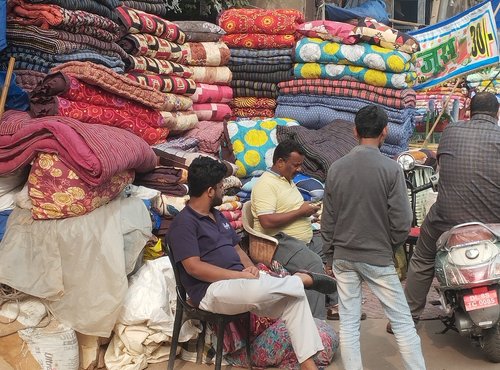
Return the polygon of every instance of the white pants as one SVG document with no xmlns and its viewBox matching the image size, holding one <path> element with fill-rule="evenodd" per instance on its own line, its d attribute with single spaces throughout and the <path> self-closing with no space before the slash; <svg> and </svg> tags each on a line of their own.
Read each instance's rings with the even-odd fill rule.
<svg viewBox="0 0 500 370">
<path fill-rule="evenodd" d="M 199 307 L 204 310 L 212 312 L 232 315 L 248 311 L 252 312 L 259 316 L 274 318 L 280 318 L 284 321 L 290 336 L 293 348 L 300 364 L 324 348 L 309 306 L 301 279 L 296 276 L 287 276 L 283 278 L 277 278 L 261 272 L 259 279 L 239 279 L 223 280 L 210 284 L 205 296 L 201 301 Z"/>
</svg>

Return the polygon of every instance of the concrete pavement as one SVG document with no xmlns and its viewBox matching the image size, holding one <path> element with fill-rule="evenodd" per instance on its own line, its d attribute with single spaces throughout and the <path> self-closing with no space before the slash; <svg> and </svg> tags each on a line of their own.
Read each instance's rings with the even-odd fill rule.
<svg viewBox="0 0 500 370">
<path fill-rule="evenodd" d="M 500 364 L 489 363 L 483 356 L 479 348 L 474 347 L 468 339 L 461 337 L 455 332 L 449 332 L 445 334 L 437 334 L 444 328 L 439 320 L 424 320 L 419 325 L 418 331 L 422 341 L 424 355 L 428 370 L 491 370 L 500 368 Z M 394 336 L 385 333 L 386 319 L 366 319 L 361 326 L 361 342 L 364 370 L 402 370 L 403 366 Z M 213 369 L 213 366 L 199 365 L 177 360 L 174 369 L 185 370 L 204 370 Z M 332 370 L 345 370 L 341 363 L 340 353 L 331 365 L 325 369 Z M 166 370 L 166 362 L 148 366 L 148 370 Z M 328 321 L 334 328 L 338 331 L 338 321 Z M 222 367 L 226 369 L 238 369 L 234 367 Z"/>
</svg>

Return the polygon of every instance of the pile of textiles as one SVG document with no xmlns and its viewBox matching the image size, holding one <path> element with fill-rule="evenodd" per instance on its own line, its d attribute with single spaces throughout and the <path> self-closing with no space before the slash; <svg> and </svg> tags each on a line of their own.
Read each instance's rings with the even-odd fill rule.
<svg viewBox="0 0 500 370">
<path fill-rule="evenodd" d="M 167 18 L 169 10 L 172 10 L 173 6 L 169 5 L 167 0 L 122 0 L 121 3 L 127 7 L 142 11 L 151 14 L 155 15 L 161 18 Z"/>
<path fill-rule="evenodd" d="M 427 89 L 416 91 L 417 100 L 416 105 L 416 131 L 423 132 L 426 130 L 426 126 L 431 126 L 443 108 L 446 101 L 450 96 L 450 99 L 445 109 L 442 119 L 446 121 L 455 121 L 468 119 L 470 115 L 469 110 L 470 99 L 468 90 L 462 82 L 453 90 L 456 80 L 444 84 Z M 436 127 L 435 132 L 440 132 L 444 129 L 445 125 L 439 123 Z M 483 91 L 480 87 L 478 91 Z M 481 73 L 475 73 L 476 76 Z"/>
<path fill-rule="evenodd" d="M 377 22 L 369 17 L 346 23 L 324 20 L 318 20 L 301 24 L 296 30 L 304 37 L 296 43 L 294 73 L 296 80 L 278 84 L 279 94 L 277 101 L 276 116 L 296 119 L 302 126 L 312 129 L 319 129 L 335 120 L 343 120 L 354 122 L 355 113 L 365 105 L 374 104 L 383 107 L 389 117 L 389 135 L 381 149 L 384 154 L 392 156 L 407 149 L 415 127 L 415 92 L 409 88 L 415 78 L 414 53 L 419 50 L 419 43 L 411 37 Z"/>
<path fill-rule="evenodd" d="M 121 5 L 116 10 L 123 27 L 127 32 L 117 43 L 126 51 L 124 59 L 127 78 L 137 83 L 173 97 L 182 103 L 168 109 L 163 109 L 160 113 L 164 120 L 167 129 L 173 134 L 182 132 L 193 128 L 198 122 L 197 115 L 191 110 L 192 100 L 188 97 L 195 92 L 196 88 L 191 68 L 187 66 L 187 62 L 190 57 L 190 48 L 185 44 L 185 35 L 177 25 L 155 15 Z"/>
<path fill-rule="evenodd" d="M 68 117 L 53 117 L 31 118 L 26 112 L 8 111 L 2 117 L 0 132 L 0 175 L 7 175 L 31 165 L 27 183 L 27 194 L 31 200 L 30 208 L 34 219 L 48 219 L 65 218 L 83 215 L 107 203 L 120 194 L 126 185 L 132 182 L 135 172 L 148 172 L 156 166 L 156 156 L 146 142 L 134 135 L 118 128 L 84 123 Z"/>
<path fill-rule="evenodd" d="M 177 117 L 173 117 L 177 110 L 188 110 L 192 103 L 188 97 L 161 92 L 151 87 L 145 86 L 116 73 L 102 66 L 86 62 L 69 62 L 53 69 L 54 73 L 47 75 L 43 81 L 31 92 L 31 114 L 36 117 L 51 115 L 57 115 L 75 118 L 83 122 L 115 126 L 131 132 L 145 140 L 149 144 L 155 144 L 165 140 L 174 121 Z"/>
<path fill-rule="evenodd" d="M 210 154 L 219 154 L 223 130 L 223 122 L 231 117 L 231 109 L 228 104 L 233 96 L 233 91 L 229 84 L 232 78 L 231 72 L 227 66 L 230 56 L 229 47 L 219 40 L 225 32 L 217 25 L 202 21 L 180 21 L 176 23 L 186 35 L 186 39 L 191 40 L 185 44 L 188 52 L 186 62 L 193 72 L 193 79 L 196 84 L 196 90 L 191 97 L 193 101 L 193 110 L 199 121 L 195 127 L 183 133 L 183 137 L 198 139 L 198 150 Z"/>
<path fill-rule="evenodd" d="M 0 68 L 7 69 L 9 57 L 16 57 L 14 71 L 31 70 L 46 74 L 51 68 L 69 61 L 87 61 L 103 65 L 119 73 L 123 73 L 125 64 L 122 59 L 126 54 L 116 42 L 120 37 L 121 31 L 114 9 L 119 5 L 119 0 L 108 0 L 104 1 L 90 0 L 81 3 L 64 0 L 9 0 L 7 15 L 7 36 L 9 40 L 8 46 L 0 57 Z"/>
<path fill-rule="evenodd" d="M 466 84 L 470 91 L 475 92 L 480 92 L 485 91 L 493 93 L 497 95 L 497 98 L 500 98 L 500 67 L 489 67 L 491 68 L 486 68 L 478 72 L 469 74 L 466 77 Z"/>
<path fill-rule="evenodd" d="M 222 213 L 229 222 L 232 227 L 238 232 L 243 230 L 242 215 L 242 207 L 243 203 L 241 202 L 239 197 L 235 195 L 231 196 L 225 195 L 222 200 L 222 204 L 214 208 L 218 209 Z"/>
<path fill-rule="evenodd" d="M 381 149 L 386 155 L 393 155 L 406 150 L 409 140 L 413 133 L 415 125 L 415 91 L 411 89 L 398 90 L 378 87 L 355 81 L 341 81 L 322 79 L 300 79 L 279 84 L 280 92 L 276 113 L 276 117 L 289 117 L 298 121 L 304 127 L 311 129 L 319 129 L 329 124 L 336 119 L 340 119 L 354 122 L 355 113 L 361 108 L 370 104 L 375 104 L 383 107 L 389 118 L 389 133 Z"/>
<path fill-rule="evenodd" d="M 298 24 L 304 21 L 304 16 L 300 11 L 291 9 L 231 9 L 222 13 L 219 19 L 219 24 L 227 34 L 221 38 L 231 48 L 231 55 L 229 66 L 233 74 L 233 80 L 231 84 L 234 90 L 234 98 L 230 104 L 233 110 L 233 117 L 273 117 L 276 106 L 277 88 L 277 83 L 292 79 L 293 61 L 293 48 L 295 44 L 295 30 Z"/>
</svg>

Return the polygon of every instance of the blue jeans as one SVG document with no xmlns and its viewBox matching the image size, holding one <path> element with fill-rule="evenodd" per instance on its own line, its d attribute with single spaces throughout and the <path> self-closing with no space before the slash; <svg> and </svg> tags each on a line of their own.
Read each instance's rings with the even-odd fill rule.
<svg viewBox="0 0 500 370">
<path fill-rule="evenodd" d="M 371 290 L 380 301 L 391 324 L 406 370 L 418 370 L 425 369 L 425 362 L 422 354 L 420 338 L 417 334 L 403 290 L 394 266 L 376 266 L 365 263 L 334 259 L 333 264 L 333 269 L 337 282 L 339 297 L 340 333 L 340 346 L 342 359 L 345 369 L 354 370 L 363 370 L 360 348 L 360 323 L 362 292 L 361 286 L 362 280 L 366 282 Z"/>
</svg>

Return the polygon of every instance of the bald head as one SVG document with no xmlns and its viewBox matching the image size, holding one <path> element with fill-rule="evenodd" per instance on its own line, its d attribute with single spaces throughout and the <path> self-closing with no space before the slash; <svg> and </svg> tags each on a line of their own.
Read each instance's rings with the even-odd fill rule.
<svg viewBox="0 0 500 370">
<path fill-rule="evenodd" d="M 470 105 L 471 115 L 480 113 L 483 114 L 487 114 L 491 116 L 496 118 L 498 114 L 499 104 L 497 99 L 495 95 L 491 93 L 487 92 L 480 92 L 475 95 L 471 100 L 471 107 Z"/>
</svg>

